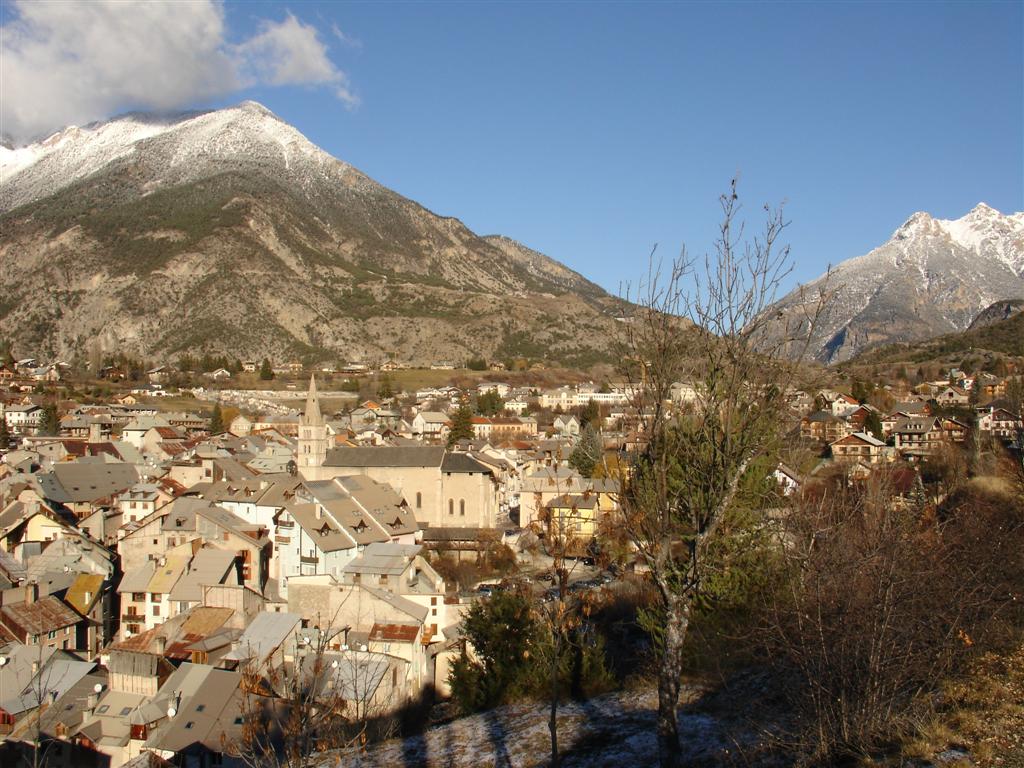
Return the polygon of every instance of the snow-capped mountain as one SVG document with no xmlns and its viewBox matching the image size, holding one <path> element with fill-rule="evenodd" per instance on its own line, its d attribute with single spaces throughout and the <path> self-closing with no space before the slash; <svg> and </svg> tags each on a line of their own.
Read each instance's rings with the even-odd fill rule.
<svg viewBox="0 0 1024 768">
<path fill-rule="evenodd" d="M 897 341 L 916 341 L 946 333 L 965 330 L 980 311 L 999 300 L 1024 298 L 1024 213 L 1005 215 L 982 203 L 957 220 L 938 220 L 923 212 L 914 213 L 885 244 L 865 255 L 842 262 L 827 277 L 827 288 L 835 294 L 813 335 L 809 354 L 825 363 L 841 362 L 870 347 Z M 808 284 L 802 294 L 796 289 L 768 310 L 794 328 L 820 289 L 826 286 L 826 275 Z"/>
<path fill-rule="evenodd" d="M 21 148 L 0 147 L 0 332 L 32 354 L 80 355 L 88 339 L 99 338 L 107 349 L 161 357 L 202 350 L 251 356 L 393 357 L 415 363 L 471 357 L 548 356 L 566 361 L 608 354 L 618 301 L 564 265 L 504 237 L 479 237 L 454 218 L 438 216 L 325 152 L 260 104 L 247 102 L 226 109 L 170 115 L 128 114 L 106 122 L 64 129 L 43 141 Z"/>
<path fill-rule="evenodd" d="M 208 112 L 192 112 L 167 115 L 132 113 L 83 127 L 71 126 L 38 143 L 15 149 L 0 148 L 0 210 L 8 210 L 54 193 L 118 161 L 131 162 L 136 158 L 144 158 L 154 177 L 147 179 L 147 192 L 164 185 L 189 183 L 223 169 L 233 170 L 252 165 L 274 165 L 292 179 L 308 185 L 317 180 L 340 181 L 354 169 L 313 145 L 298 131 L 258 103 L 249 100 L 234 107 Z"/>
</svg>

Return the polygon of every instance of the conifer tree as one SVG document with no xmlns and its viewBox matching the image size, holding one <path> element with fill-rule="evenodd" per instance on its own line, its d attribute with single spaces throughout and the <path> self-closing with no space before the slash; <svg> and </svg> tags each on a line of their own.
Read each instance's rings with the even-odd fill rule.
<svg viewBox="0 0 1024 768">
<path fill-rule="evenodd" d="M 209 431 L 211 435 L 220 434 L 224 432 L 223 414 L 219 403 L 215 403 L 211 416 L 209 424 Z"/>
<path fill-rule="evenodd" d="M 448 438 L 448 446 L 450 447 L 460 440 L 474 438 L 474 433 L 472 423 L 473 412 L 468 404 L 462 404 L 452 418 L 452 426 Z"/>
</svg>

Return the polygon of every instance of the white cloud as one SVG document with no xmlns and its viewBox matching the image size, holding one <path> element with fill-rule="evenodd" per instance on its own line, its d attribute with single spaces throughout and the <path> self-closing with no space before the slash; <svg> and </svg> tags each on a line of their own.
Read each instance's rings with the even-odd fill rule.
<svg viewBox="0 0 1024 768">
<path fill-rule="evenodd" d="M 316 29 L 289 14 L 282 22 L 262 21 L 258 34 L 235 45 L 228 41 L 222 4 L 213 0 L 184 2 L 101 0 L 86 2 L 29 2 L 22 0 L 14 4 L 15 18 L 0 29 L 3 47 L 0 65 L 0 131 L 23 141 L 70 124 L 82 124 L 107 117 L 125 107 L 164 110 L 190 107 L 253 85 L 295 86 L 300 85 L 326 87 L 349 107 L 357 103 L 346 74 L 331 62 Z"/>
<path fill-rule="evenodd" d="M 277 86 L 310 84 L 319 85 L 331 85 L 339 99 L 354 107 L 356 100 L 351 92 L 346 75 L 335 67 L 328 57 L 326 48 L 320 40 L 316 28 L 301 22 L 289 13 L 283 22 L 262 21 L 260 33 L 236 47 L 240 62 L 253 82 L 261 82 Z"/>
</svg>

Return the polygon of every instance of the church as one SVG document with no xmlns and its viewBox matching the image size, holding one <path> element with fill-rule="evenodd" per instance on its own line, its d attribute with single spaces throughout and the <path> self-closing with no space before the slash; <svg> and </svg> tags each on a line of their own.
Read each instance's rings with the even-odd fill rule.
<svg viewBox="0 0 1024 768">
<path fill-rule="evenodd" d="M 421 527 L 495 528 L 498 522 L 498 482 L 491 469 L 467 454 L 432 445 L 406 446 L 333 447 L 320 407 L 315 380 L 312 376 L 304 413 L 300 420 L 296 463 L 299 472 L 305 480 L 327 480 L 355 475 L 366 475 L 379 482 L 388 484 L 404 498 Z"/>
</svg>

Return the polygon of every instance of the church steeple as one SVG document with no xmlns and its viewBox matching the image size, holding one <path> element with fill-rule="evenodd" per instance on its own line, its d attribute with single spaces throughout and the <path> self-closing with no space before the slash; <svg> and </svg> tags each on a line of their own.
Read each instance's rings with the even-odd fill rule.
<svg viewBox="0 0 1024 768">
<path fill-rule="evenodd" d="M 322 415 L 320 410 L 315 380 L 315 373 L 311 376 L 304 414 L 302 420 L 303 425 L 308 426 L 322 426 L 323 422 Z"/>
<path fill-rule="evenodd" d="M 329 444 L 327 429 L 320 410 L 315 381 L 315 376 L 311 376 L 305 411 L 300 419 L 297 464 L 299 470 L 306 480 L 319 479 L 319 469 L 324 463 Z"/>
</svg>

